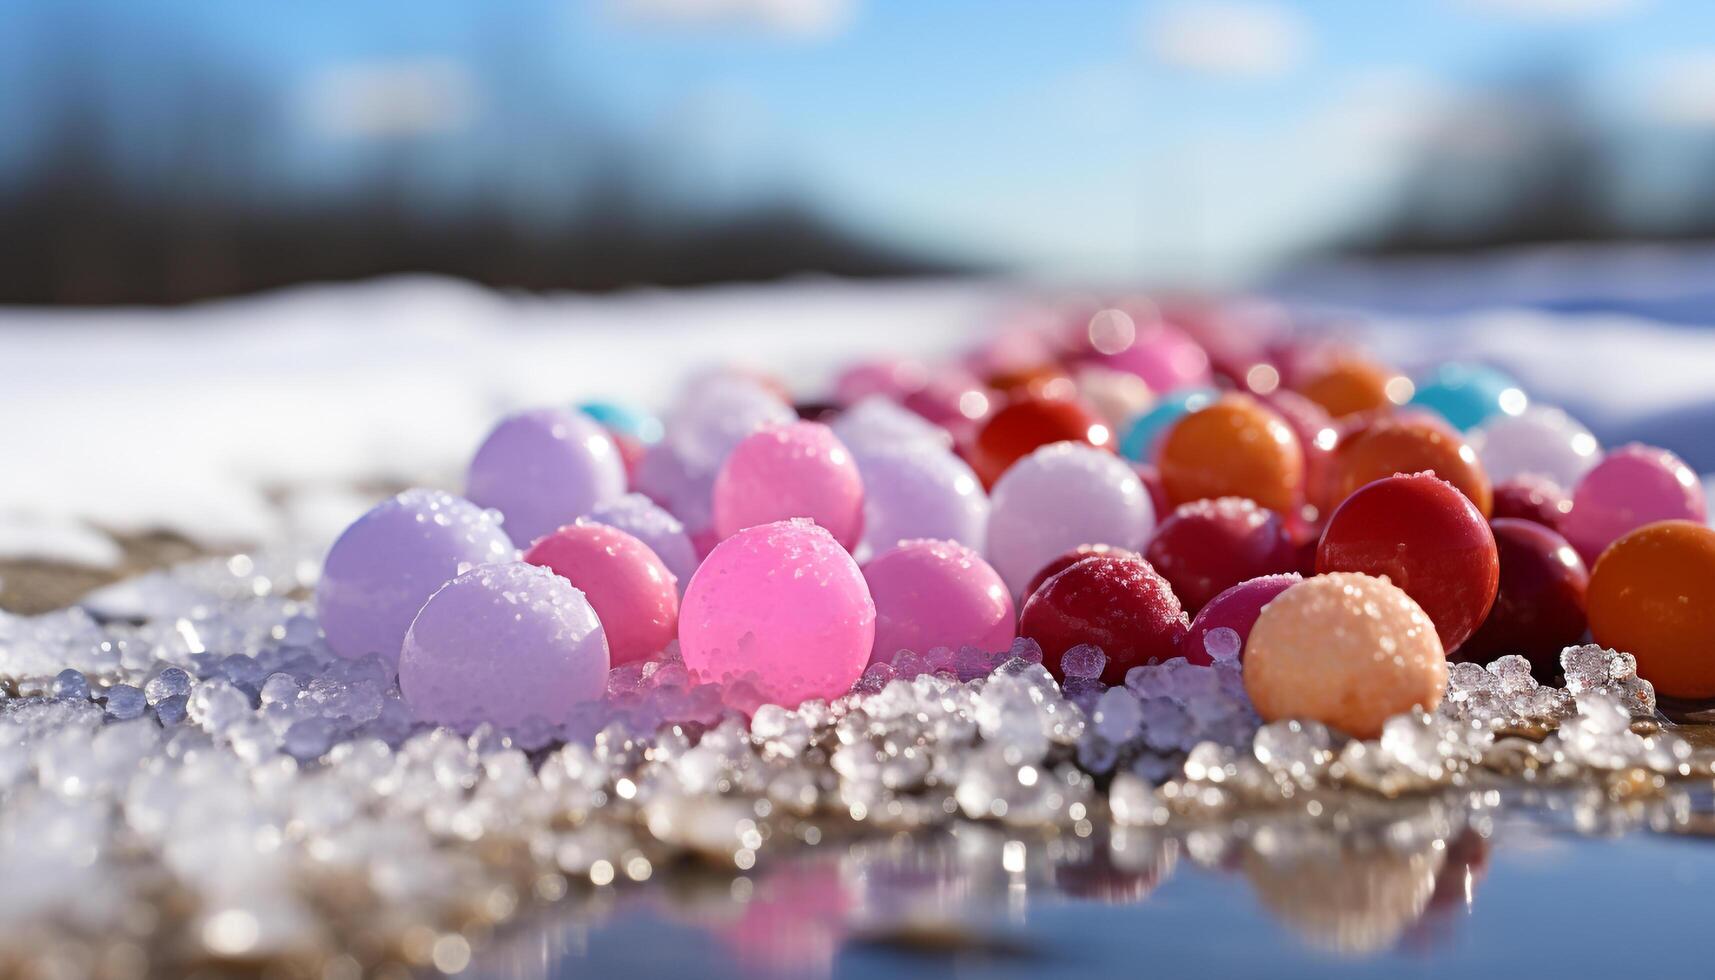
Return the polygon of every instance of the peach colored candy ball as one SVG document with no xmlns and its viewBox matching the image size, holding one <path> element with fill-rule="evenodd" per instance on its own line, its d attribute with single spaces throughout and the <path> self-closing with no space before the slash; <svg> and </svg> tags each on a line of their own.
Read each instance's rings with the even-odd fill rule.
<svg viewBox="0 0 1715 980">
<path fill-rule="evenodd" d="M 767 701 L 790 707 L 810 698 L 832 698 L 847 692 L 867 665 L 875 637 L 876 609 L 861 571 L 849 554 L 827 531 L 808 520 L 798 519 L 744 528 L 716 545 L 692 577 L 680 608 L 679 635 L 682 657 L 698 682 L 750 681 Z"/>
<path fill-rule="evenodd" d="M 724 462 L 715 481 L 712 495 L 715 530 L 724 539 L 745 528 L 793 518 L 809 518 L 829 531 L 847 550 L 857 545 L 863 526 L 863 485 L 852 454 L 827 425 L 802 421 L 757 431 L 741 441 Z"/>
<path fill-rule="evenodd" d="M 1384 579 L 1357 573 L 1329 573 L 1296 584 L 1265 605 L 1245 645 L 1244 682 L 1255 709 L 1265 721 L 1293 718 L 1315 720 L 1360 738 L 1377 737 L 1386 719 L 1419 706 L 1432 711 L 1443 698 L 1448 678 L 1447 661 L 1432 622 L 1410 596 Z"/>
</svg>

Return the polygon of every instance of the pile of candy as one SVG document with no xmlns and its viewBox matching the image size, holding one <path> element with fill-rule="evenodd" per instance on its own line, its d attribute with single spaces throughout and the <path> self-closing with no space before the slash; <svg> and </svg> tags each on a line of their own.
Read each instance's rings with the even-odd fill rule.
<svg viewBox="0 0 1715 980">
<path fill-rule="evenodd" d="M 503 420 L 473 457 L 465 497 L 413 489 L 380 504 L 347 529 L 319 565 L 251 555 L 163 570 L 42 618 L 0 617 L 0 860 L 45 885 L 0 901 L 0 936 L 65 938 L 0 941 L 0 968 L 28 963 L 84 974 L 235 959 L 334 956 L 354 970 L 397 960 L 457 971 L 492 928 L 527 901 L 649 876 L 664 862 L 693 854 L 745 872 L 765 849 L 810 846 L 852 827 L 927 828 L 959 818 L 1090 832 L 1100 822 L 1169 827 L 1310 800 L 1309 816 L 1338 812 L 1346 798 L 1513 784 L 1635 795 L 1715 772 L 1715 757 L 1655 722 L 1656 691 L 1689 703 L 1715 697 L 1715 544 L 1698 481 L 1670 452 L 1633 445 L 1603 454 L 1587 431 L 1489 369 L 1450 365 L 1415 383 L 1342 345 L 1258 326 L 1221 306 L 1160 312 L 1140 303 L 1057 314 L 1050 327 L 1008 333 L 956 364 L 866 363 L 840 375 L 833 404 L 790 404 L 771 378 L 728 370 L 694 379 L 663 419 L 609 404 L 527 411 Z"/>
</svg>

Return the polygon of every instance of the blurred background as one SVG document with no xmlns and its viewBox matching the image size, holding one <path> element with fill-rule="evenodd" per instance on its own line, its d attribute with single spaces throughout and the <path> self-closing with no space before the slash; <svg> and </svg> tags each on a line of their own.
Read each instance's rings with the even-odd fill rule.
<svg viewBox="0 0 1715 980">
<path fill-rule="evenodd" d="M 1385 3 L 1294 3 L 1283 0 L 945 0 L 931 4 L 855 0 L 381 0 L 230 5 L 197 0 L 0 0 L 0 304 L 171 304 L 304 282 L 430 271 L 506 288 L 594 290 L 773 278 L 812 271 L 852 277 L 981 274 L 1056 281 L 1245 286 L 1350 258 L 1457 254 L 1500 246 L 1715 238 L 1715 5 L 1703 0 L 1401 0 Z"/>
</svg>

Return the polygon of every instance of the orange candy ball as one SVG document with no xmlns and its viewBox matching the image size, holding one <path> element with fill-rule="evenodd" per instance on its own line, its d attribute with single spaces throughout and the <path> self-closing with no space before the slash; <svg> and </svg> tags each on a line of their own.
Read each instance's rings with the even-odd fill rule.
<svg viewBox="0 0 1715 980">
<path fill-rule="evenodd" d="M 1175 507 L 1188 501 L 1225 497 L 1245 497 L 1281 514 L 1294 514 L 1303 498 L 1305 475 L 1304 453 L 1296 435 L 1284 420 L 1250 396 L 1231 394 L 1177 421 L 1166 434 L 1158 451 L 1157 466 L 1169 502 Z"/>
<path fill-rule="evenodd" d="M 1329 573 L 1294 584 L 1264 606 L 1245 644 L 1243 667 L 1244 684 L 1257 712 L 1266 722 L 1290 718 L 1315 720 L 1362 739 L 1378 737 L 1386 719 L 1419 706 L 1430 712 L 1440 704 L 1448 682 L 1447 660 L 1433 624 L 1414 600 L 1384 579 L 1357 573 Z"/>
<path fill-rule="evenodd" d="M 1472 448 L 1455 432 L 1445 426 L 1420 419 L 1394 418 L 1378 420 L 1342 441 L 1336 450 L 1327 506 L 1334 506 L 1368 483 L 1394 475 L 1430 472 L 1460 490 L 1486 518 L 1493 510 L 1493 489 Z"/>
<path fill-rule="evenodd" d="M 1407 400 L 1411 393 L 1410 381 L 1403 376 L 1367 360 L 1347 357 L 1339 360 L 1298 387 L 1298 392 L 1319 405 L 1335 419 L 1362 412 L 1391 409 Z"/>
<path fill-rule="evenodd" d="M 1660 694 L 1686 699 L 1715 698 L 1715 529 L 1689 521 L 1673 520 L 1648 524 L 1621 537 L 1603 552 L 1590 576 L 1587 594 L 1587 615 L 1596 642 L 1635 656 L 1639 675 L 1652 683 Z"/>
<path fill-rule="evenodd" d="M 1013 463 L 1040 447 L 1062 441 L 1071 441 L 1111 450 L 1113 438 L 1109 425 L 1082 399 L 1025 396 L 1009 402 L 986 421 L 967 450 L 967 458 L 985 486 L 992 486 Z"/>
</svg>

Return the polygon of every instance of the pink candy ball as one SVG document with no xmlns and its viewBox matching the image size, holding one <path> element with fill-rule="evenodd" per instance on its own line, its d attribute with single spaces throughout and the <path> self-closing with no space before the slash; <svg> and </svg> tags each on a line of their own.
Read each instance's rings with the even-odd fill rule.
<svg viewBox="0 0 1715 980">
<path fill-rule="evenodd" d="M 715 531 L 723 539 L 746 528 L 794 518 L 809 518 L 830 532 L 842 547 L 849 549 L 857 545 L 863 526 L 863 487 L 855 461 L 849 451 L 826 425 L 803 421 L 767 428 L 745 437 L 726 459 L 715 481 L 712 495 Z"/>
<path fill-rule="evenodd" d="M 696 682 L 750 681 L 767 701 L 792 707 L 809 698 L 834 698 L 847 692 L 867 665 L 875 638 L 876 608 L 858 565 L 827 530 L 801 518 L 742 529 L 717 545 L 697 570 L 686 591 L 680 611 L 679 640 L 684 661 Z"/>
<path fill-rule="evenodd" d="M 1662 520 L 1684 519 L 1703 524 L 1708 518 L 1703 487 L 1690 467 L 1668 450 L 1633 443 L 1609 452 L 1596 466 L 1584 475 L 1573 491 L 1571 512 L 1562 520 L 1559 530 L 1591 566 L 1610 543 L 1640 526 Z"/>
<path fill-rule="evenodd" d="M 1228 588 L 1211 600 L 1197 613 L 1178 648 L 1189 663 L 1207 665 L 1218 659 L 1235 659 L 1240 657 L 1251 630 L 1265 605 L 1288 588 L 1303 580 L 1297 572 L 1256 577 Z"/>
<path fill-rule="evenodd" d="M 524 562 L 548 568 L 582 591 L 603 625 L 613 666 L 646 659 L 661 651 L 676 635 L 679 603 L 676 579 L 656 554 L 640 540 L 616 528 L 594 523 L 580 523 L 564 526 L 537 541 L 523 556 Z"/>
<path fill-rule="evenodd" d="M 999 575 L 974 551 L 953 541 L 923 539 L 900 542 L 863 566 L 863 574 L 876 607 L 875 636 L 871 662 L 889 662 L 900 649 L 924 653 L 938 646 L 957 650 L 968 645 L 989 653 L 1008 649 L 1015 637 L 1015 610 L 1009 591 Z"/>
</svg>

